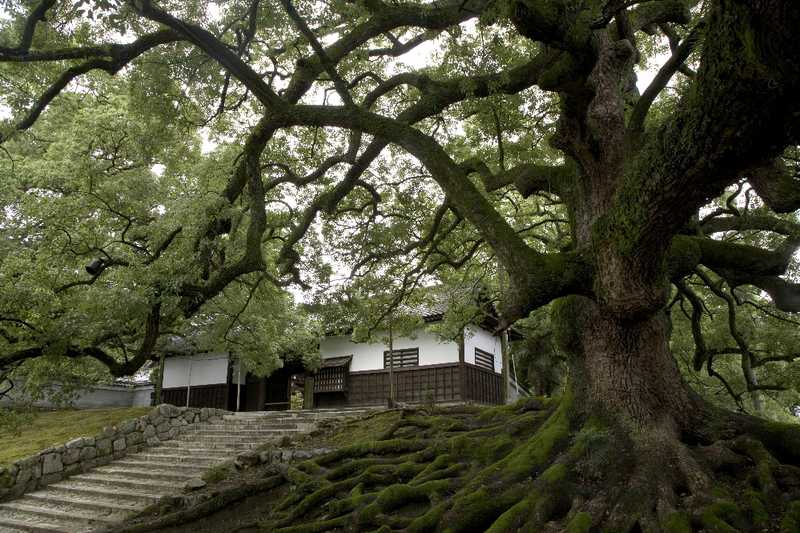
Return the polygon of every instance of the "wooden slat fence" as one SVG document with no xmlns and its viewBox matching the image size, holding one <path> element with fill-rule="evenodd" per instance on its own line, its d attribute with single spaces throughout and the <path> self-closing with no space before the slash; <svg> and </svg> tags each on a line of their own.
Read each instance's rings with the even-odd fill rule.
<svg viewBox="0 0 800 533">
<path fill-rule="evenodd" d="M 397 400 L 401 402 L 414 403 L 472 401 L 478 403 L 500 403 L 501 376 L 491 371 L 479 368 L 470 364 L 451 363 L 409 368 L 399 368 L 394 370 Z M 349 390 L 346 400 L 347 405 L 376 405 L 385 404 L 389 395 L 389 370 L 352 372 L 349 377 Z M 462 397 L 461 384 L 461 375 L 464 371 L 465 393 Z"/>
<path fill-rule="evenodd" d="M 212 385 L 200 385 L 191 387 L 189 407 L 210 407 L 222 409 L 229 409 L 229 384 L 214 384 Z M 162 390 L 162 402 L 178 406 L 186 406 L 187 387 L 177 387 L 175 388 L 166 388 Z"/>
</svg>

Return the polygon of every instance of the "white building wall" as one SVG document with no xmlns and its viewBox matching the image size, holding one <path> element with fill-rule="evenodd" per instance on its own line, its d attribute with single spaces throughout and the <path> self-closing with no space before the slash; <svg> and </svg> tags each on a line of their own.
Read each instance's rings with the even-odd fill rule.
<svg viewBox="0 0 800 533">
<path fill-rule="evenodd" d="M 67 403 L 70 408 L 85 409 L 123 407 L 137 407 L 150 405 L 150 394 L 153 390 L 153 385 L 139 385 L 133 386 L 122 384 L 112 384 L 108 385 L 96 385 L 78 392 L 73 400 Z M 47 408 L 61 408 L 65 406 L 56 402 L 51 398 L 60 392 L 61 386 L 55 382 L 49 386 L 43 398 L 34 401 L 22 393 L 22 383 L 18 383 L 10 394 L 0 399 L 0 405 L 31 404 L 36 407 Z"/>
<path fill-rule="evenodd" d="M 217 353 L 215 354 L 200 354 L 192 356 L 168 357 L 165 361 L 163 387 L 168 388 L 205 385 L 227 383 L 228 353 Z"/>
<path fill-rule="evenodd" d="M 326 358 L 353 355 L 350 370 L 355 371 L 383 369 L 383 352 L 388 350 L 388 343 L 354 343 L 348 335 L 323 338 L 320 346 L 321 358 Z M 441 341 L 437 335 L 421 328 L 414 338 L 408 337 L 394 337 L 393 346 L 395 350 L 410 348 L 419 348 L 419 366 L 458 362 L 458 344 L 453 341 Z M 375 338 L 387 337 L 386 332 L 377 332 Z"/>
<path fill-rule="evenodd" d="M 494 336 L 488 331 L 480 327 L 470 325 L 465 328 L 465 362 L 475 364 L 475 347 L 494 355 L 494 370 L 499 374 L 502 370 L 502 362 L 501 341 L 499 336 Z"/>
<path fill-rule="evenodd" d="M 142 386 L 136 386 L 133 388 L 132 401 L 132 407 L 145 407 L 151 405 L 151 395 L 154 390 L 154 385 L 144 385 Z"/>
</svg>

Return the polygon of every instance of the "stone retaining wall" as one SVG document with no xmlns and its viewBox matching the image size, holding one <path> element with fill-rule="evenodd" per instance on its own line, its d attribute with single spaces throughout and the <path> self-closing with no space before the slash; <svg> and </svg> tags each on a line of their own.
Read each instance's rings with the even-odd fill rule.
<svg viewBox="0 0 800 533">
<path fill-rule="evenodd" d="M 0 467 L 0 501 L 13 498 L 99 466 L 107 464 L 114 460 L 174 438 L 188 425 L 207 421 L 218 422 L 226 411 L 208 408 L 187 408 L 164 404 L 155 408 L 147 415 L 126 421 L 118 426 L 107 427 L 99 434 L 92 437 L 81 437 L 72 440 L 63 445 L 51 447 L 35 455 L 17 461 L 9 467 Z"/>
</svg>

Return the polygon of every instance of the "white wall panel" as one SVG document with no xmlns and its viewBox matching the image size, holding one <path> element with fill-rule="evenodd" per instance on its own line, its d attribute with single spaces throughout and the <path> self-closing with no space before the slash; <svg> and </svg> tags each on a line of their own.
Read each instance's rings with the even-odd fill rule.
<svg viewBox="0 0 800 533">
<path fill-rule="evenodd" d="M 353 343 L 349 335 L 328 337 L 322 340 L 320 348 L 322 358 L 326 358 L 353 355 L 350 370 L 354 371 L 383 369 L 383 352 L 388 349 L 388 343 Z M 441 341 L 438 336 L 431 332 L 421 329 L 414 338 L 408 337 L 397 337 L 393 339 L 393 349 L 419 348 L 419 366 L 427 365 L 458 362 L 458 348 L 457 343 L 450 341 Z M 387 336 L 385 332 L 377 332 L 375 336 L 379 338 Z"/>
<path fill-rule="evenodd" d="M 228 354 L 206 354 L 184 357 L 168 357 L 165 361 L 163 388 L 183 387 L 189 385 L 189 378 L 191 373 L 191 386 L 218 384 L 227 382 Z"/>
<path fill-rule="evenodd" d="M 465 329 L 465 362 L 475 364 L 475 347 L 494 355 L 494 366 L 495 372 L 501 373 L 502 369 L 502 358 L 500 337 L 492 335 L 489 331 L 477 326 L 468 326 Z"/>
</svg>

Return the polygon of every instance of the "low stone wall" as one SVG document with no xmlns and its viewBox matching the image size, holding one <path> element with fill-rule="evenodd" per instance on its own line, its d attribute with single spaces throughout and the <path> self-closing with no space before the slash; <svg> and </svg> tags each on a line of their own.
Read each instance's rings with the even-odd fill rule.
<svg viewBox="0 0 800 533">
<path fill-rule="evenodd" d="M 189 425 L 205 421 L 215 422 L 220 420 L 225 411 L 211 408 L 188 408 L 164 404 L 155 408 L 147 415 L 127 421 L 117 426 L 107 427 L 99 434 L 92 437 L 81 437 L 72 440 L 63 445 L 49 448 L 29 457 L 17 461 L 7 468 L 0 467 L 0 501 L 17 497 L 23 494 L 62 480 L 72 475 L 81 473 L 114 460 L 174 438 Z"/>
</svg>

